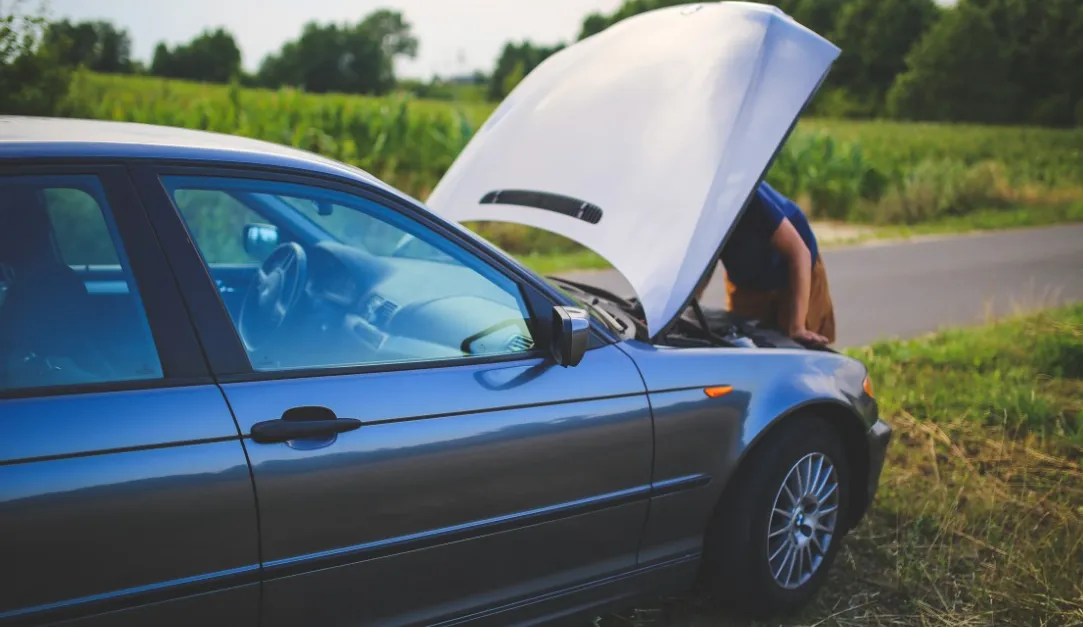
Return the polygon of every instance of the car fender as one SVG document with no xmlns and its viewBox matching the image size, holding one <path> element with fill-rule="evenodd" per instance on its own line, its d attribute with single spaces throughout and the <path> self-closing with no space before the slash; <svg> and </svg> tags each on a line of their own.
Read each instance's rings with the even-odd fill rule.
<svg viewBox="0 0 1083 627">
<path fill-rule="evenodd" d="M 765 436 L 790 420 L 797 420 L 813 412 L 836 425 L 849 453 L 852 447 L 857 458 L 851 461 L 851 476 L 860 477 L 863 470 L 860 450 L 865 432 L 876 419 L 875 402 L 862 391 L 867 369 L 858 361 L 840 354 L 825 351 L 724 348 L 670 348 L 629 341 L 618 344 L 636 363 L 648 392 L 654 421 L 655 451 L 652 472 L 652 502 L 640 559 L 646 563 L 682 552 L 699 552 L 707 523 L 717 507 L 725 507 L 724 494 L 746 458 L 757 451 Z M 721 388 L 724 393 L 708 396 L 707 388 Z"/>
</svg>

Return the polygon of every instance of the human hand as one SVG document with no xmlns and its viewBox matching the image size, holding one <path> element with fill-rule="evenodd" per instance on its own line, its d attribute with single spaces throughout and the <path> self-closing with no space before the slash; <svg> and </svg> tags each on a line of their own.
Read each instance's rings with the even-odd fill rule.
<svg viewBox="0 0 1083 627">
<path fill-rule="evenodd" d="M 796 329 L 791 329 L 790 335 L 793 339 L 804 342 L 816 343 L 826 345 L 829 343 L 828 338 L 804 328 L 798 328 Z"/>
</svg>

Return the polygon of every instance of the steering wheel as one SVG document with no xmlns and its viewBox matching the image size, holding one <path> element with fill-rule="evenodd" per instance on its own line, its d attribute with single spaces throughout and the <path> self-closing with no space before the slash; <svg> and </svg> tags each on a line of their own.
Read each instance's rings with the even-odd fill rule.
<svg viewBox="0 0 1083 627">
<path fill-rule="evenodd" d="M 264 345 L 284 324 L 303 295 L 308 276 L 307 255 L 302 247 L 294 242 L 286 242 L 275 248 L 258 269 L 242 303 L 238 324 L 239 333 L 248 350 L 254 350 Z"/>
</svg>

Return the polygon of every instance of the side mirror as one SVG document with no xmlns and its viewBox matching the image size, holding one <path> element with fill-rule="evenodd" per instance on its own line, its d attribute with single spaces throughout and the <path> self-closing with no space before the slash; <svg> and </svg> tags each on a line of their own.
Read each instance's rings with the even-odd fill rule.
<svg viewBox="0 0 1083 627">
<path fill-rule="evenodd" d="M 256 259 L 263 260 L 279 245 L 279 236 L 277 226 L 266 224 L 247 224 L 244 228 L 244 248 L 246 252 Z"/>
<path fill-rule="evenodd" d="M 564 367 L 575 366 L 579 364 L 585 353 L 589 344 L 590 328 L 590 317 L 588 312 L 582 309 L 569 307 L 555 306 L 552 313 L 552 323 L 551 346 L 552 356 L 558 364 Z"/>
</svg>

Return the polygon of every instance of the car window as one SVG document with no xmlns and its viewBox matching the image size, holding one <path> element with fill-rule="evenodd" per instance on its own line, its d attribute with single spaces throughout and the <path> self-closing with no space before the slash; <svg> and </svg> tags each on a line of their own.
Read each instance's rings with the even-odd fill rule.
<svg viewBox="0 0 1083 627">
<path fill-rule="evenodd" d="M 189 230 L 207 264 L 255 264 L 264 260 L 245 247 L 243 236 L 245 225 L 264 222 L 260 216 L 226 190 L 178 189 L 173 194 L 173 200 L 186 223 L 190 225 Z"/>
<path fill-rule="evenodd" d="M 91 383 L 115 382 L 159 378 L 163 375 L 149 325 L 99 181 L 93 176 L 49 176 L 0 177 L 0 391 Z"/>
<path fill-rule="evenodd" d="M 391 225 L 360 211 L 350 211 L 343 207 L 337 210 L 334 204 L 330 205 L 331 212 L 321 212 L 317 203 L 298 199 L 287 199 L 297 210 L 320 228 L 340 241 L 358 247 L 377 255 L 414 258 L 448 262 L 453 260 L 438 248 Z"/>
<path fill-rule="evenodd" d="M 120 265 L 115 248 L 101 208 L 95 199 L 83 189 L 63 188 L 58 187 L 42 189 L 43 200 L 52 225 L 60 255 L 64 263 L 71 265 Z"/>
<path fill-rule="evenodd" d="M 161 179 L 173 199 L 196 193 L 226 195 L 244 204 L 266 228 L 246 232 L 243 222 L 214 219 L 213 215 L 180 211 L 189 231 L 203 234 L 195 240 L 206 260 L 213 258 L 202 247 L 233 239 L 262 250 L 262 267 L 251 271 L 239 306 L 226 308 L 256 370 L 279 370 L 447 360 L 468 357 L 525 353 L 534 349 L 533 321 L 518 284 L 480 259 L 399 212 L 366 198 L 312 186 L 248 179 L 168 176 Z M 208 262 L 208 270 L 217 282 L 220 271 Z M 291 240 L 284 233 L 302 234 Z"/>
</svg>

